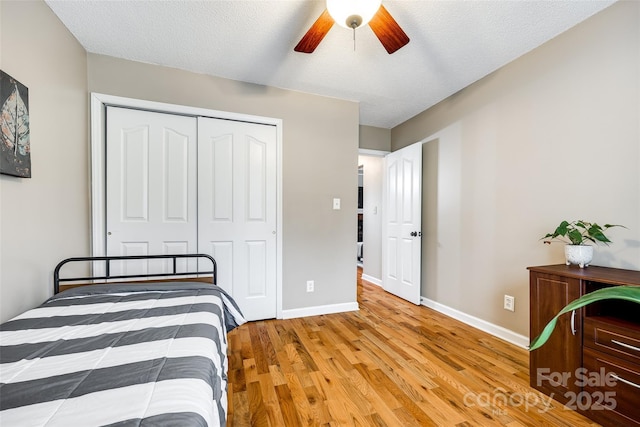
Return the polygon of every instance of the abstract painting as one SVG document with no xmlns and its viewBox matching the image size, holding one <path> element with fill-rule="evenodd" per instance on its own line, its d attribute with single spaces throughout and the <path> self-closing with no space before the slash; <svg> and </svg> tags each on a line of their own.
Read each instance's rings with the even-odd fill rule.
<svg viewBox="0 0 640 427">
<path fill-rule="evenodd" d="M 0 70 L 0 173 L 20 177 L 31 178 L 31 171 L 29 115 L 28 88 L 4 72 Z"/>
</svg>

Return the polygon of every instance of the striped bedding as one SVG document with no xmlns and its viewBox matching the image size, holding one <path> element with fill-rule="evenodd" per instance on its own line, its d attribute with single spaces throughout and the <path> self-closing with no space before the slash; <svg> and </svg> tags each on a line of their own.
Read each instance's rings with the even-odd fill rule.
<svg viewBox="0 0 640 427">
<path fill-rule="evenodd" d="M 235 302 L 217 286 L 197 282 L 182 283 L 95 285 L 72 289 L 56 295 L 40 306 L 0 325 L 0 425 L 5 426 L 188 426 L 225 426 L 227 405 L 227 332 L 245 322 Z"/>
</svg>

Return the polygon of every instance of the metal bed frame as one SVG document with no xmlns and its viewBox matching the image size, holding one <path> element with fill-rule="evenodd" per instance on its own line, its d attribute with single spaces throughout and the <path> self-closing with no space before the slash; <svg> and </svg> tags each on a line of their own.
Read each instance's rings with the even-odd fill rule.
<svg viewBox="0 0 640 427">
<path fill-rule="evenodd" d="M 59 293 L 60 285 L 61 282 L 76 282 L 86 280 L 103 280 L 118 279 L 141 278 L 154 278 L 191 275 L 212 275 L 212 284 L 217 285 L 217 267 L 215 259 L 211 256 L 207 254 L 176 254 L 172 255 L 143 255 L 121 256 L 74 257 L 63 260 L 54 268 L 54 294 Z M 172 259 L 172 272 L 168 273 L 159 273 L 128 275 L 111 275 L 110 261 L 134 260 L 152 260 L 155 259 Z M 102 276 L 92 276 L 65 278 L 60 278 L 60 271 L 63 266 L 72 262 L 97 262 L 100 261 L 105 262 L 105 274 Z M 178 272 L 176 271 L 177 263 L 177 259 L 206 259 L 210 261 L 212 266 L 211 270 Z"/>
</svg>

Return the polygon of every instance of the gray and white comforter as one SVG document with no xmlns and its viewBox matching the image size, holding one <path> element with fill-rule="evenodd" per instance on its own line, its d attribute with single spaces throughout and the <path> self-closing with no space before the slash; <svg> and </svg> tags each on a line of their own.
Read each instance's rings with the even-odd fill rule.
<svg viewBox="0 0 640 427">
<path fill-rule="evenodd" d="M 0 426 L 81 426 L 104 425 L 135 426 L 208 426 L 225 425 L 227 405 L 227 332 L 245 322 L 235 302 L 218 287 L 196 282 L 187 282 L 178 284 L 146 285 L 96 285 L 73 289 L 56 295 L 42 305 L 0 325 Z"/>
</svg>

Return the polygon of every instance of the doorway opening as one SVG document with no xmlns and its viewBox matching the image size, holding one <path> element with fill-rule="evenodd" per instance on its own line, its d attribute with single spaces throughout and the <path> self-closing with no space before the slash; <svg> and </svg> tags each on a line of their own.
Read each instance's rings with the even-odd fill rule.
<svg viewBox="0 0 640 427">
<path fill-rule="evenodd" d="M 383 168 L 384 156 L 389 153 L 382 151 L 361 149 L 358 158 L 358 200 L 357 221 L 358 231 L 356 263 L 358 268 L 362 270 L 362 279 L 381 287 L 382 238 L 381 234 L 382 228 L 382 198 Z"/>
</svg>

